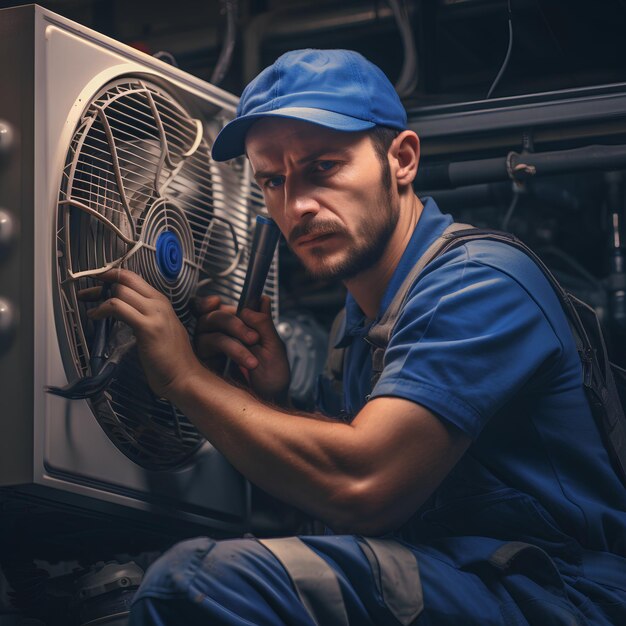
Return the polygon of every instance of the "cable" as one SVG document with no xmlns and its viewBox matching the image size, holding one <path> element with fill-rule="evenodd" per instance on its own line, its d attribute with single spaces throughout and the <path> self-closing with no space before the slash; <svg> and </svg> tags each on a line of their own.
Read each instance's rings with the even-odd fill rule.
<svg viewBox="0 0 626 626">
<path fill-rule="evenodd" d="M 507 211 L 501 223 L 501 230 L 506 231 L 508 227 L 510 221 L 516 209 L 519 202 L 519 198 L 521 194 L 521 189 L 518 188 L 514 182 L 513 189 L 513 196 L 511 202 Z"/>
<path fill-rule="evenodd" d="M 211 77 L 210 82 L 215 85 L 219 85 L 226 74 L 230 66 L 235 45 L 236 37 L 236 17 L 238 10 L 238 0 L 221 0 L 224 5 L 226 13 L 226 32 L 222 48 L 217 62 Z"/>
<path fill-rule="evenodd" d="M 512 20 L 511 1 L 507 0 L 508 4 L 508 16 L 509 38 L 508 47 L 505 58 L 500 69 L 493 82 L 487 94 L 486 99 L 489 99 L 497 86 L 508 65 L 512 50 L 513 44 L 513 31 Z"/>
<path fill-rule="evenodd" d="M 400 33 L 403 47 L 404 60 L 402 69 L 399 77 L 396 83 L 395 88 L 400 97 L 408 96 L 416 89 L 419 77 L 418 73 L 417 54 L 415 42 L 408 13 L 404 4 L 400 5 L 400 0 L 388 0 Z"/>
</svg>

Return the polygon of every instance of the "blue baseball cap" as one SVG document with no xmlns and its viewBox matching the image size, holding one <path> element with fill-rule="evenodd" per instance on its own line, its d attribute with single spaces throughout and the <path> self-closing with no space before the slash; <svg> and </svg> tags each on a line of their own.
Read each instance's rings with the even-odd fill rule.
<svg viewBox="0 0 626 626">
<path fill-rule="evenodd" d="M 245 154 L 245 135 L 255 121 L 266 116 L 300 120 L 320 125 L 331 129 L 350 132 L 366 130 L 378 125 L 401 130 L 406 129 L 407 119 L 406 112 L 393 86 L 381 69 L 356 52 L 348 50 L 327 50 L 305 49 L 286 52 L 248 84 L 242 93 L 237 109 L 236 118 L 227 124 L 217 136 L 212 147 L 212 158 L 217 161 L 223 161 Z"/>
</svg>

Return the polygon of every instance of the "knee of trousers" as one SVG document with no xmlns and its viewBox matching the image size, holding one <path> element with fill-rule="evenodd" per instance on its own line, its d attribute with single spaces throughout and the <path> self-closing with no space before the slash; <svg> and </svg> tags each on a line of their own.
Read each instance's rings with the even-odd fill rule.
<svg viewBox="0 0 626 626">
<path fill-rule="evenodd" d="M 254 539 L 234 539 L 215 541 L 204 537 L 179 543 L 169 550 L 150 567 L 134 599 L 134 620 L 130 624 L 161 624 L 195 623 L 203 623 L 220 624 L 293 623 L 303 624 L 310 623 L 292 587 L 289 577 L 280 564 L 263 545 Z M 277 610 L 282 617 L 277 618 Z"/>
<path fill-rule="evenodd" d="M 189 586 L 208 554 L 216 546 L 216 541 L 205 537 L 200 537 L 179 542 L 169 549 L 148 568 L 140 587 L 136 595 L 136 599 L 145 595 L 156 595 L 160 597 L 165 597 L 184 594 L 188 591 Z"/>
<path fill-rule="evenodd" d="M 248 592 L 265 594 L 266 588 L 279 589 L 284 592 L 290 588 L 290 581 L 285 571 L 263 546 L 256 539 L 232 539 L 217 541 L 204 537 L 182 541 L 171 548 L 149 567 L 137 594 L 136 599 L 146 596 L 158 597 L 162 599 L 186 596 L 196 599 L 202 595 L 222 599 L 227 603 L 230 590 L 235 589 L 244 594 Z"/>
</svg>

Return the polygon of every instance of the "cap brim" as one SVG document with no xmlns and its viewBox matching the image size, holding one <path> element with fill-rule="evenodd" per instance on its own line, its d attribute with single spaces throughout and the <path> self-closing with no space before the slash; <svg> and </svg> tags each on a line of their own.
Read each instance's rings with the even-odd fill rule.
<svg viewBox="0 0 626 626">
<path fill-rule="evenodd" d="M 271 111 L 255 113 L 240 117 L 230 122 L 219 132 L 212 146 L 212 158 L 216 161 L 225 161 L 245 154 L 245 137 L 250 127 L 261 118 L 274 117 L 300 120 L 335 130 L 349 132 L 363 131 L 374 127 L 375 123 L 338 113 L 315 108 L 297 107 L 290 107 Z"/>
</svg>

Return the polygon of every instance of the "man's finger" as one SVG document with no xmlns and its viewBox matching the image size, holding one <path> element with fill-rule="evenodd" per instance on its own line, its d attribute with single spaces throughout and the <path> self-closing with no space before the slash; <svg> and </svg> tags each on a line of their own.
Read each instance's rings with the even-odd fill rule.
<svg viewBox="0 0 626 626">
<path fill-rule="evenodd" d="M 109 283 L 118 283 L 134 290 L 141 295 L 149 298 L 160 297 L 164 297 L 162 293 L 150 285 L 142 278 L 137 274 L 129 270 L 121 268 L 115 268 L 95 277 Z"/>
<path fill-rule="evenodd" d="M 221 302 L 221 298 L 215 294 L 210 296 L 200 297 L 196 297 L 193 302 L 193 309 L 197 315 L 201 315 L 206 314 L 219 309 Z"/>
<path fill-rule="evenodd" d="M 102 286 L 96 286 L 79 290 L 76 294 L 77 298 L 81 301 L 90 302 L 94 302 L 100 300 L 102 296 Z"/>
<path fill-rule="evenodd" d="M 149 315 L 154 308 L 154 301 L 142 295 L 135 290 L 120 283 L 114 283 L 112 287 L 111 296 L 119 299 L 126 303 L 144 315 Z"/>
<path fill-rule="evenodd" d="M 261 312 L 271 317 L 272 309 L 272 301 L 270 297 L 266 295 L 262 295 L 261 300 L 260 312 Z"/>
<path fill-rule="evenodd" d="M 240 317 L 245 324 L 258 332 L 261 337 L 266 336 L 270 333 L 276 334 L 273 320 L 271 314 L 271 301 L 269 297 L 262 296 L 260 311 L 255 311 L 251 309 L 243 309 L 240 314 Z"/>
<path fill-rule="evenodd" d="M 222 333 L 233 337 L 246 344 L 250 345 L 259 341 L 259 336 L 257 332 L 249 327 L 239 318 L 232 313 L 223 310 L 219 310 L 199 318 L 196 327 L 196 333 Z"/>
<path fill-rule="evenodd" d="M 131 305 L 116 297 L 112 297 L 97 307 L 90 309 L 87 313 L 88 317 L 95 320 L 111 317 L 127 324 L 134 330 L 141 328 L 145 323 L 145 316 Z"/>
<path fill-rule="evenodd" d="M 238 341 L 225 335 L 218 333 L 199 336 L 195 341 L 196 351 L 199 358 L 204 359 L 211 359 L 221 353 L 238 365 L 249 369 L 253 369 L 257 367 L 259 363 L 257 358 L 243 345 Z"/>
</svg>

